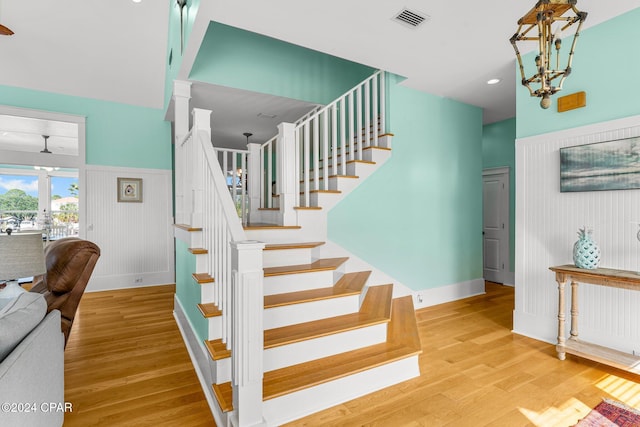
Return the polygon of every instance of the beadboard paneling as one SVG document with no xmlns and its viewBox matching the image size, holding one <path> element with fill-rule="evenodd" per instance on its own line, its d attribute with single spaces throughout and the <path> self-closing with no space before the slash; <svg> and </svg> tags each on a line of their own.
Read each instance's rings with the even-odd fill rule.
<svg viewBox="0 0 640 427">
<path fill-rule="evenodd" d="M 92 276 L 88 291 L 143 286 L 170 283 L 174 282 L 174 259 L 172 221 L 171 182 L 171 171 L 166 170 L 119 168 L 87 166 L 86 171 L 86 238 L 98 244 L 101 249 L 101 256 Z M 122 203 L 117 201 L 117 177 L 143 178 L 143 203 Z"/>
<path fill-rule="evenodd" d="M 572 264 L 572 250 L 579 228 L 586 226 L 593 229 L 594 240 L 600 245 L 602 257 L 601 267 L 640 271 L 640 243 L 636 238 L 640 216 L 640 189 L 629 190 L 560 193 L 560 148 L 640 136 L 640 116 L 627 118 L 569 130 L 516 140 L 516 301 L 514 313 L 514 332 L 555 343 L 557 335 L 557 287 L 554 274 L 547 268 L 554 265 Z M 640 351 L 640 292 L 581 284 L 579 288 L 579 338 L 627 352 Z M 569 286 L 567 286 L 567 301 L 569 296 Z M 567 313 L 567 329 L 570 323 Z"/>
</svg>

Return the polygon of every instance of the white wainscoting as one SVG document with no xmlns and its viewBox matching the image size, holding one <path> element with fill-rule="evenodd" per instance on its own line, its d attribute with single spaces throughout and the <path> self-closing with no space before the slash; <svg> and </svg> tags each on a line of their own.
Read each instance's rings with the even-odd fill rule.
<svg viewBox="0 0 640 427">
<path fill-rule="evenodd" d="M 516 140 L 516 243 L 514 332 L 552 343 L 557 340 L 557 314 L 558 296 L 555 276 L 548 268 L 555 265 L 572 264 L 572 250 L 579 228 L 586 226 L 593 229 L 594 239 L 600 246 L 602 256 L 601 267 L 640 271 L 640 243 L 636 237 L 640 220 L 640 189 L 566 193 L 560 193 L 560 148 L 640 136 L 640 115 L 628 118 Z M 580 284 L 579 289 L 579 338 L 626 352 L 640 351 L 640 292 Z M 568 299 L 570 286 L 566 286 Z"/>
<path fill-rule="evenodd" d="M 101 248 L 101 255 L 86 291 L 127 288 L 172 283 L 175 281 L 174 260 L 171 170 L 105 167 L 87 165 L 85 170 L 86 224 L 85 233 L 86 239 L 93 241 Z M 117 177 L 136 178 L 143 178 L 143 203 L 125 203 L 117 201 Z"/>
</svg>

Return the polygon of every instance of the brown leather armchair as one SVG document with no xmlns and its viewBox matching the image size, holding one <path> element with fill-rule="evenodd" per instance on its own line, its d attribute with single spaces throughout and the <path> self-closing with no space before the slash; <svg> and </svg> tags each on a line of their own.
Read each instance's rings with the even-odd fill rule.
<svg viewBox="0 0 640 427">
<path fill-rule="evenodd" d="M 48 307 L 47 313 L 57 308 L 61 313 L 61 328 L 65 338 L 65 347 L 67 342 L 78 305 L 87 285 L 94 268 L 100 255 L 100 248 L 93 242 L 73 237 L 68 237 L 50 243 L 45 249 L 46 274 L 34 277 L 33 285 L 30 291 L 44 294 Z"/>
</svg>

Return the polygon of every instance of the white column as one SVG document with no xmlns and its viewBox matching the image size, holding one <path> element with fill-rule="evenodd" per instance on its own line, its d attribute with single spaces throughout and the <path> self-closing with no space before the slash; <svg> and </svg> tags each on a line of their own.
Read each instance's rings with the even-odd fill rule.
<svg viewBox="0 0 640 427">
<path fill-rule="evenodd" d="M 187 206 L 191 206 L 191 213 L 190 224 L 195 227 L 202 227 L 203 223 L 204 184 L 205 168 L 206 161 L 201 154 L 200 156 L 190 160 L 190 164 L 186 165 L 190 173 L 187 176 L 187 184 L 191 191 L 190 196 L 186 196 Z M 194 108 L 192 113 L 193 115 L 193 144 L 197 149 L 196 153 L 203 154 L 202 143 L 211 145 L 211 132 L 210 121 L 211 111 L 202 109 Z"/>
<path fill-rule="evenodd" d="M 291 123 L 280 123 L 278 126 L 278 133 L 276 149 L 277 156 L 276 160 L 277 164 L 277 179 L 280 185 L 279 212 L 281 225 L 297 225 L 296 213 L 294 209 L 297 198 L 296 195 L 300 190 L 300 186 L 296 175 L 295 138 L 295 125 Z"/>
<path fill-rule="evenodd" d="M 261 144 L 255 143 L 249 143 L 247 148 L 249 149 L 247 171 L 248 186 L 249 208 L 250 210 L 248 222 L 260 222 L 259 218 L 260 218 L 259 210 L 260 206 L 261 194 L 264 190 L 261 186 L 261 161 L 262 161 L 260 153 Z M 270 183 L 270 178 L 266 181 Z M 270 184 L 267 188 L 271 188 Z"/>
<path fill-rule="evenodd" d="M 233 280 L 232 299 L 232 371 L 233 403 L 234 411 L 230 420 L 232 425 L 237 427 L 256 426 L 262 426 L 266 425 L 263 415 L 263 352 L 264 348 L 263 327 L 263 313 L 264 305 L 262 253 L 265 245 L 261 242 L 253 241 L 243 241 L 241 242 L 231 242 L 232 252 L 232 276 Z"/>
<path fill-rule="evenodd" d="M 179 224 L 187 222 L 184 210 L 184 194 L 185 190 L 184 181 L 184 174 L 187 172 L 185 162 L 184 150 L 180 143 L 189 130 L 189 103 L 191 96 L 191 82 L 175 80 L 174 85 L 173 97 L 174 101 L 174 145 L 175 197 L 175 223 Z"/>
</svg>

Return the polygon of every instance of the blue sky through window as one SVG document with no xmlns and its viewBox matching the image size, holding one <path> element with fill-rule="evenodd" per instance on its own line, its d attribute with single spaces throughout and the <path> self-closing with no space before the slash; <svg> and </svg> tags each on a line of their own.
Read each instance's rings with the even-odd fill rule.
<svg viewBox="0 0 640 427">
<path fill-rule="evenodd" d="M 29 195 L 37 197 L 38 195 L 38 176 L 12 175 L 0 174 L 0 194 L 4 194 L 8 191 L 15 188 L 23 190 Z M 58 195 L 61 197 L 66 197 L 71 196 L 69 188 L 72 183 L 77 183 L 79 179 L 72 177 L 52 177 L 52 195 Z"/>
</svg>

